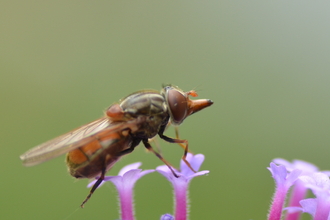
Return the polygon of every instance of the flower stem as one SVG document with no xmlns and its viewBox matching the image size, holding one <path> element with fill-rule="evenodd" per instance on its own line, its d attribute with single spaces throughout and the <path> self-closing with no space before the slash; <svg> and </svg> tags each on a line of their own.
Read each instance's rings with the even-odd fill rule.
<svg viewBox="0 0 330 220">
<path fill-rule="evenodd" d="M 291 198 L 290 202 L 288 206 L 291 207 L 300 207 L 300 205 L 299 201 L 303 200 L 306 194 L 307 189 L 306 188 L 301 181 L 297 181 L 292 191 Z M 301 212 L 296 212 L 292 213 L 287 213 L 285 220 L 299 220 L 301 215 Z"/>
<path fill-rule="evenodd" d="M 119 191 L 119 196 L 121 211 L 121 219 L 124 220 L 134 220 L 133 202 L 133 190 L 131 189 L 125 189 L 127 190 L 123 190 Z"/>
<path fill-rule="evenodd" d="M 285 201 L 285 196 L 286 198 L 287 190 L 283 187 L 281 187 L 277 189 L 274 196 L 272 205 L 271 206 L 268 218 L 268 220 L 280 220 L 281 218 L 283 206 Z"/>
<path fill-rule="evenodd" d="M 186 220 L 187 218 L 187 190 L 188 185 L 184 186 L 182 185 L 179 187 L 175 187 L 175 208 L 175 220 Z"/>
</svg>

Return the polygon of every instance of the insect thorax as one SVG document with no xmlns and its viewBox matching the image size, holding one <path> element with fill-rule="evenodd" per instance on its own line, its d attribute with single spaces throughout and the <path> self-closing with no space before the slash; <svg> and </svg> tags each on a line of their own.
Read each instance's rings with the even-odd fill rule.
<svg viewBox="0 0 330 220">
<path fill-rule="evenodd" d="M 124 99 L 120 104 L 120 106 L 126 114 L 133 118 L 141 117 L 145 117 L 144 122 L 140 126 L 139 130 L 134 134 L 142 138 L 150 138 L 155 136 L 158 132 L 160 128 L 164 123 L 167 124 L 169 115 L 165 100 L 163 96 L 156 91 L 143 91 L 132 94 Z"/>
</svg>

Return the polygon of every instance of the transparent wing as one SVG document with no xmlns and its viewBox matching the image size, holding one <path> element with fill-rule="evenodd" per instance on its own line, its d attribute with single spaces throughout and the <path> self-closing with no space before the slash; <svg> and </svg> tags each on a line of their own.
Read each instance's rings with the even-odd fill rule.
<svg viewBox="0 0 330 220">
<path fill-rule="evenodd" d="M 37 146 L 31 149 L 22 155 L 21 154 L 20 158 L 25 166 L 32 166 L 46 161 L 73 150 L 95 140 L 97 133 L 102 132 L 102 134 L 109 134 L 123 129 L 128 127 L 127 123 L 113 123 L 110 118 L 104 117 L 90 123 L 80 127 L 72 131 L 51 140 Z"/>
</svg>

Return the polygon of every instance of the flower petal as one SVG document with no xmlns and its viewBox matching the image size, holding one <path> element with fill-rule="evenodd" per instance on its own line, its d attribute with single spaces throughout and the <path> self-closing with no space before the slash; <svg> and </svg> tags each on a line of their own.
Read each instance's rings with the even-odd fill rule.
<svg viewBox="0 0 330 220">
<path fill-rule="evenodd" d="M 315 215 L 317 204 L 316 199 L 312 198 L 308 198 L 310 199 L 305 199 L 300 201 L 300 203 L 304 212 L 308 213 L 313 216 Z"/>
<path fill-rule="evenodd" d="M 130 164 L 125 166 L 120 170 L 118 175 L 121 176 L 122 176 L 127 172 L 130 170 L 134 169 L 138 169 L 140 167 L 142 163 L 140 162 L 135 162 L 137 163 Z"/>
</svg>

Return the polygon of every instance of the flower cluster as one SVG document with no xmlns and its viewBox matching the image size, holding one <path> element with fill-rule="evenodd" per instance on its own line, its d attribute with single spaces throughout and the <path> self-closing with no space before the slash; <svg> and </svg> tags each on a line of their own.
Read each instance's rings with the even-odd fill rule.
<svg viewBox="0 0 330 220">
<path fill-rule="evenodd" d="M 201 171 L 196 173 L 191 170 L 183 160 L 181 160 L 180 171 L 176 170 L 175 171 L 178 176 L 179 177 L 175 177 L 170 169 L 166 165 L 157 167 L 156 171 L 161 174 L 171 183 L 174 189 L 175 205 L 175 213 L 173 217 L 171 214 L 165 214 L 160 217 L 161 220 L 186 220 L 188 215 L 188 206 L 187 202 L 188 188 L 190 182 L 194 177 L 207 174 L 210 171 Z M 121 169 L 118 176 L 106 176 L 100 186 L 107 181 L 112 182 L 115 186 L 118 192 L 120 203 L 120 208 L 121 210 L 120 215 L 122 220 L 134 220 L 133 193 L 133 189 L 135 184 L 138 179 L 147 174 L 155 171 L 156 170 L 148 170 L 142 171 L 141 169 L 137 169 L 142 165 L 139 161 L 138 163 L 131 164 L 126 166 Z M 200 167 L 204 160 L 204 155 L 200 154 L 195 155 L 188 153 L 186 159 L 194 170 L 198 171 Z M 96 180 L 88 184 L 88 187 L 91 187 L 95 184 Z"/>
<path fill-rule="evenodd" d="M 276 184 L 276 189 L 273 198 L 272 204 L 269 211 L 268 220 L 280 220 L 284 210 L 286 211 L 285 220 L 299 220 L 302 212 L 310 214 L 314 220 L 330 220 L 330 183 L 329 176 L 330 172 L 325 171 L 321 172 L 315 165 L 302 161 L 296 160 L 291 163 L 283 159 L 275 159 L 270 165 L 269 169 Z M 292 189 L 289 200 L 288 207 L 284 208 L 284 206 L 288 192 L 291 187 Z M 315 197 L 313 198 L 305 198 L 308 190 L 312 191 Z"/>
</svg>

